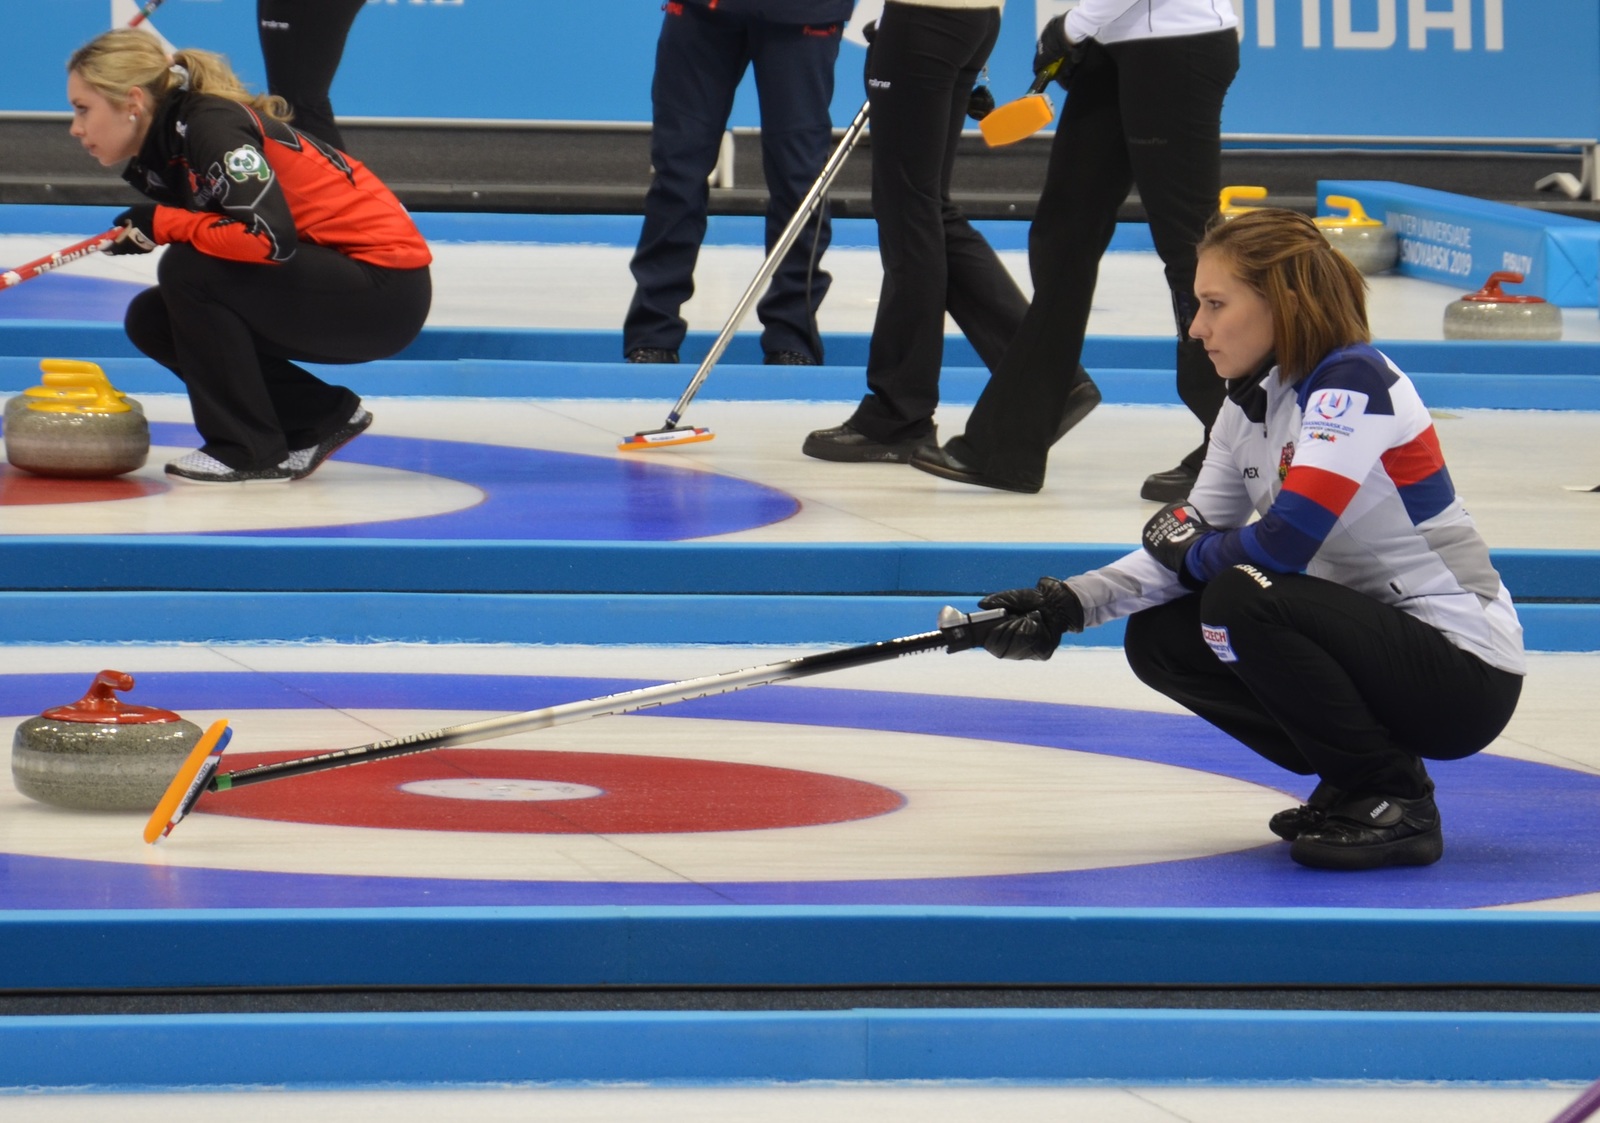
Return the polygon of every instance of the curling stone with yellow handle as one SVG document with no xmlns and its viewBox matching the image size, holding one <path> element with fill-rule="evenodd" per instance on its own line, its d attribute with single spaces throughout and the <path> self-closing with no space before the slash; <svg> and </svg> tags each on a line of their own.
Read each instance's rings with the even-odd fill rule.
<svg viewBox="0 0 1600 1123">
<path fill-rule="evenodd" d="M 1239 215 L 1260 208 L 1240 205 L 1234 201 L 1240 199 L 1265 199 L 1268 194 L 1268 188 L 1257 186 L 1227 186 L 1222 189 L 1219 195 L 1219 212 L 1225 222 Z"/>
<path fill-rule="evenodd" d="M 145 464 L 150 444 L 148 423 L 138 403 L 116 391 L 96 364 L 62 360 L 45 360 L 42 386 L 29 389 L 7 404 L 4 433 L 7 461 L 14 467 L 40 476 L 70 478 L 110 478 L 133 471 Z"/>
<path fill-rule="evenodd" d="M 35 401 L 61 402 L 66 401 L 93 402 L 100 396 L 99 383 L 109 381 L 98 364 L 77 360 L 45 359 L 39 364 L 43 375 L 40 383 L 6 400 L 4 416 L 7 422 L 16 413 Z M 121 400 L 137 412 L 142 412 L 142 406 L 134 399 L 121 394 Z"/>
<path fill-rule="evenodd" d="M 1364 275 L 1381 273 L 1394 268 L 1399 256 L 1397 233 L 1385 223 L 1367 215 L 1359 201 L 1348 196 L 1330 195 L 1324 200 L 1327 207 L 1342 209 L 1344 213 L 1319 216 L 1313 220 L 1334 248 L 1344 255 Z"/>
<path fill-rule="evenodd" d="M 1443 322 L 1443 336 L 1450 340 L 1506 340 L 1557 341 L 1562 338 L 1563 318 L 1560 309 L 1535 295 L 1503 293 L 1501 284 L 1522 284 L 1524 275 L 1513 272 L 1493 272 L 1482 289 L 1465 295 L 1447 306 Z"/>
<path fill-rule="evenodd" d="M 26 797 L 51 805 L 76 810 L 149 812 L 161 798 L 172 776 L 201 737 L 201 728 L 167 709 L 125 704 L 114 693 L 133 689 L 135 679 L 121 671 L 103 670 L 80 701 L 50 709 L 19 724 L 13 737 L 12 772 L 15 788 Z"/>
</svg>

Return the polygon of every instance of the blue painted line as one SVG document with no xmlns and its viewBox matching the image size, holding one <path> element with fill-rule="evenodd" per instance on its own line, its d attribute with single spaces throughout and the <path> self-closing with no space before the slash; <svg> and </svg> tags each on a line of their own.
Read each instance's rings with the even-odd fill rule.
<svg viewBox="0 0 1600 1123">
<path fill-rule="evenodd" d="M 0 912 L 0 947 L 7 951 L 7 986 L 24 989 L 345 986 L 790 986 L 797 985 L 1442 986 L 1592 986 L 1600 982 L 1600 923 L 1592 913 L 1323 908 L 1140 908 L 864 905 L 809 907 L 722 904 L 697 907 L 520 905 L 461 907 L 442 902 L 428 907 L 25 910 Z M 302 877 L 314 894 L 318 880 L 361 888 L 364 879 Z M 148 868 L 148 877 L 199 872 L 164 864 Z M 226 957 L 196 956 L 194 948 L 228 948 Z M 101 863 L 56 862 L 62 874 Z"/>
<path fill-rule="evenodd" d="M 1600 1065 L 1600 1023 L 1584 1015 L 1223 1011 L 1035 1010 L 859 1010 L 812 1012 L 655 1012 L 186 1015 L 0 1018 L 0 1087 L 106 1091 L 233 1086 L 336 1087 L 543 1083 L 692 1083 L 927 1080 L 1096 1081 L 1123 1083 L 1317 1081 L 1586 1081 Z"/>
<path fill-rule="evenodd" d="M 0 592 L 0 644 L 324 641 L 351 642 L 611 644 L 794 644 L 861 643 L 928 630 L 943 603 L 971 610 L 977 598 L 924 596 L 515 594 L 440 592 L 291 592 L 137 591 Z M 1529 651 L 1600 651 L 1600 604 L 1535 604 L 1519 607 Z M 1063 641 L 1084 646 L 1121 646 L 1123 630 L 1120 620 Z"/>
<path fill-rule="evenodd" d="M 326 367 L 308 364 L 316 372 L 365 396 L 633 400 L 657 403 L 641 406 L 636 428 L 659 427 L 694 372 L 690 365 L 641 366 L 610 359 L 603 361 L 469 358 L 383 360 L 355 366 Z M 1442 409 L 1600 410 L 1600 374 L 1415 374 L 1411 376 L 1426 401 Z M 854 404 L 864 391 L 863 367 L 844 365 L 796 368 L 763 367 L 753 336 L 744 343 L 742 359 L 719 364 L 695 399 L 699 406 L 712 401 L 826 401 Z M 1107 403 L 1177 406 L 1170 368 L 1111 368 L 1094 366 L 1090 368 Z M 171 373 L 144 358 L 99 357 L 112 383 L 129 395 L 182 392 Z M 941 373 L 941 400 L 952 405 L 975 403 L 989 377 L 982 367 L 950 365 Z M 0 355 L 0 384 L 18 389 L 38 382 L 37 358 Z M 698 409 L 692 406 L 685 421 L 692 423 Z M 67 353 L 64 348 L 48 353 L 59 358 Z"/>
<path fill-rule="evenodd" d="M 1379 341 L 1379 346 L 1410 374 L 1480 374 L 1500 376 L 1593 376 L 1600 371 L 1600 343 L 1581 342 Z M 540 362 L 620 363 L 623 359 L 620 330 L 429 327 L 397 359 L 453 362 L 467 359 Z M 41 319 L 0 320 L 0 355 L 36 361 L 40 357 L 139 357 L 118 323 L 94 323 Z M 1092 370 L 1171 370 L 1174 360 L 1173 341 L 1163 336 L 1092 336 L 1085 342 L 1084 363 Z M 824 340 L 829 365 L 862 369 L 866 364 L 868 333 L 834 333 Z M 660 372 L 678 374 L 685 384 L 716 335 L 711 331 L 691 332 L 682 348 L 683 362 Z M 762 358 L 755 332 L 736 335 L 722 361 L 728 365 L 761 365 Z M 945 366 L 978 369 L 982 363 L 963 337 L 957 334 L 946 337 Z"/>
<path fill-rule="evenodd" d="M 349 538 L 320 537 L 312 527 L 272 537 L 250 535 L 0 536 L 0 568 L 11 591 L 116 590 L 335 592 L 339 591 L 587 594 L 904 595 L 978 597 L 1000 589 L 1030 585 L 1041 575 L 1066 576 L 1108 564 L 1134 548 L 1133 544 L 889 543 L 771 543 Z M 1517 601 L 1600 601 L 1600 551 L 1493 550 L 1490 557 Z"/>
</svg>

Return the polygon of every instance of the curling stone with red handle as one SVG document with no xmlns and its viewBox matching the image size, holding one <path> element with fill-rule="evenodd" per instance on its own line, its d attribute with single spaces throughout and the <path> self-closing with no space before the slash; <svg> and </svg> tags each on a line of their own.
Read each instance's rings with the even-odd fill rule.
<svg viewBox="0 0 1600 1123">
<path fill-rule="evenodd" d="M 87 692 L 78 702 L 49 709 L 19 724 L 13 738 L 12 771 L 15 788 L 22 794 L 45 804 L 76 810 L 149 812 L 160 800 L 174 774 L 203 733 L 199 727 L 168 710 L 122 703 L 113 692 L 132 690 L 134 679 L 121 671 L 101 671 Z"/>
<path fill-rule="evenodd" d="M 116 391 L 96 364 L 61 360 L 45 360 L 43 386 L 31 388 L 7 403 L 4 436 L 7 459 L 13 466 L 36 475 L 67 478 L 109 478 L 133 471 L 144 465 L 150 445 L 148 423 L 139 404 Z"/>
<path fill-rule="evenodd" d="M 1503 293 L 1501 283 L 1520 284 L 1524 278 L 1522 274 L 1513 272 L 1493 272 L 1482 289 L 1464 296 L 1447 306 L 1443 322 L 1443 336 L 1450 340 L 1510 340 L 1555 341 L 1562 339 L 1563 321 L 1561 310 L 1538 296 Z"/>
<path fill-rule="evenodd" d="M 1326 206 L 1343 209 L 1344 213 L 1319 216 L 1314 221 L 1332 246 L 1346 257 L 1364 275 L 1381 273 L 1392 269 L 1398 261 L 1399 253 L 1397 232 L 1385 223 L 1367 215 L 1359 201 L 1348 196 L 1330 195 L 1325 200 Z"/>
</svg>

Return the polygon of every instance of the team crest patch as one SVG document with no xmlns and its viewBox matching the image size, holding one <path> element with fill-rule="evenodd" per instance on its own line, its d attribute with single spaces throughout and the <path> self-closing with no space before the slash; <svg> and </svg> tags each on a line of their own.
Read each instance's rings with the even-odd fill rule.
<svg viewBox="0 0 1600 1123">
<path fill-rule="evenodd" d="M 271 178 L 271 170 L 262 154 L 252 145 L 246 144 L 227 153 L 223 160 L 228 177 L 241 184 L 252 178 L 265 181 Z"/>
<path fill-rule="evenodd" d="M 1291 441 L 1284 445 L 1280 453 L 1280 458 L 1278 468 L 1278 475 L 1281 483 L 1285 480 L 1293 461 L 1295 450 L 1295 442 Z"/>
<path fill-rule="evenodd" d="M 1231 641 L 1228 630 L 1225 626 L 1210 625 L 1202 623 L 1201 627 L 1203 639 L 1220 661 L 1226 663 L 1239 662 L 1238 658 L 1231 646 Z"/>
</svg>

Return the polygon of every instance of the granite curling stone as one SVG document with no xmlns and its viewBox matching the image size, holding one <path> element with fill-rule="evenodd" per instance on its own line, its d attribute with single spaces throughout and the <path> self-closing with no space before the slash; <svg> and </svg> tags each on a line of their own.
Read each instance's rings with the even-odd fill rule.
<svg viewBox="0 0 1600 1123">
<path fill-rule="evenodd" d="M 1268 194 L 1267 188 L 1258 186 L 1227 186 L 1222 189 L 1219 196 L 1219 210 L 1222 220 L 1228 221 L 1239 215 L 1261 208 L 1240 205 L 1234 201 L 1240 199 L 1265 199 Z"/>
<path fill-rule="evenodd" d="M 1503 293 L 1501 284 L 1521 284 L 1524 279 L 1523 274 L 1512 272 L 1493 272 L 1482 289 L 1465 295 L 1447 306 L 1443 322 L 1443 336 L 1449 340 L 1504 340 L 1557 341 L 1562 338 L 1563 319 L 1560 308 L 1535 295 Z"/>
<path fill-rule="evenodd" d="M 1364 275 L 1386 272 L 1395 266 L 1399 257 L 1398 237 L 1395 230 L 1384 223 L 1367 215 L 1359 201 L 1348 196 L 1330 195 L 1324 201 L 1329 208 L 1341 208 L 1345 213 L 1319 216 L 1313 220 L 1332 246 L 1347 258 Z"/>
<path fill-rule="evenodd" d="M 50 709 L 19 724 L 13 738 L 12 771 L 14 785 L 21 794 L 45 804 L 76 810 L 149 812 L 159 802 L 175 774 L 203 733 L 200 727 L 165 709 L 125 704 L 113 692 L 132 690 L 135 679 L 121 671 L 103 670 L 80 701 Z"/>
<path fill-rule="evenodd" d="M 45 360 L 41 365 L 44 372 L 42 385 L 30 388 L 6 402 L 4 436 L 7 460 L 12 466 L 39 476 L 86 479 L 117 477 L 144 466 L 150 446 L 149 425 L 139 404 L 116 391 L 97 364 L 65 360 Z"/>
</svg>

